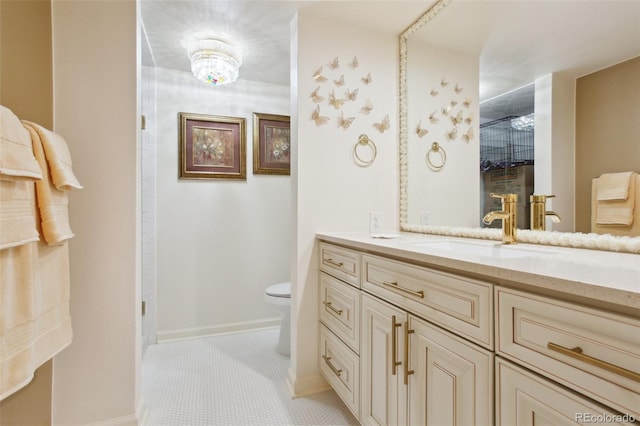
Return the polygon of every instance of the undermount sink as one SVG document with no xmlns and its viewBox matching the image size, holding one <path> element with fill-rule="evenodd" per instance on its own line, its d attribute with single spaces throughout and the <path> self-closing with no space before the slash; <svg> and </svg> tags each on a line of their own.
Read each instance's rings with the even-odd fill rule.
<svg viewBox="0 0 640 426">
<path fill-rule="evenodd" d="M 494 241 L 463 241 L 452 239 L 440 240 L 422 241 L 411 245 L 415 247 L 436 253 L 439 252 L 445 252 L 455 254 L 470 255 L 495 258 L 524 258 L 544 254 L 553 254 L 552 250 L 533 248 L 516 244 L 509 245 Z"/>
</svg>

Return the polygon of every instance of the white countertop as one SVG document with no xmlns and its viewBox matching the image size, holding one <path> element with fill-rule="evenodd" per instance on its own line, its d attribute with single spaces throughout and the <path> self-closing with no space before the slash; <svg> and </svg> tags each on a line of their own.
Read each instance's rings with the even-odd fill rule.
<svg viewBox="0 0 640 426">
<path fill-rule="evenodd" d="M 519 283 L 529 286 L 564 293 L 605 303 L 627 307 L 640 311 L 640 255 L 636 254 L 529 244 L 504 245 L 495 241 L 410 233 L 397 233 L 395 238 L 374 238 L 366 233 L 317 233 L 318 239 L 372 252 L 439 267 L 457 270 L 490 278 L 497 284 L 506 283 Z"/>
</svg>

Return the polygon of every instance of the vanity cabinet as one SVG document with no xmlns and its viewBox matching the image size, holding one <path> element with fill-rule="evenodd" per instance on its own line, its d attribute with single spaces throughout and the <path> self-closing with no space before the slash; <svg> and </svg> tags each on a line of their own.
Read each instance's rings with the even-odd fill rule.
<svg viewBox="0 0 640 426">
<path fill-rule="evenodd" d="M 496 352 L 500 355 L 622 413 L 632 415 L 640 420 L 640 320 L 520 291 L 497 287 L 496 291 L 498 332 Z"/>
<path fill-rule="evenodd" d="M 640 318 L 585 306 L 560 298 L 541 295 L 519 283 L 516 289 L 501 281 L 500 285 L 427 267 L 425 263 L 395 255 L 379 254 L 372 248 L 353 249 L 320 241 L 320 312 L 321 372 L 362 423 L 368 425 L 512 425 L 597 423 L 624 424 L 640 419 Z"/>
</svg>

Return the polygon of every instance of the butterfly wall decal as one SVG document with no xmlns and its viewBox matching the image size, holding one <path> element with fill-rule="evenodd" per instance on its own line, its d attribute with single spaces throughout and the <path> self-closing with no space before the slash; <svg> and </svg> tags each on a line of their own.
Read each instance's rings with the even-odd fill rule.
<svg viewBox="0 0 640 426">
<path fill-rule="evenodd" d="M 354 56 L 352 60 L 348 65 L 353 69 L 357 68 L 359 66 L 359 62 L 357 57 Z"/>
<path fill-rule="evenodd" d="M 366 102 L 362 107 L 360 110 L 360 113 L 363 114 L 368 115 L 373 109 L 373 105 L 369 98 Z"/>
<path fill-rule="evenodd" d="M 321 67 L 317 69 L 314 73 L 314 77 L 313 75 L 315 81 L 320 83 L 328 81 L 326 80 L 328 79 L 321 74 L 322 72 L 323 68 L 321 65 Z"/>
<path fill-rule="evenodd" d="M 350 92 L 348 88 L 347 91 L 345 93 L 345 100 L 352 101 L 356 101 L 359 90 L 360 89 L 356 89 Z"/>
<path fill-rule="evenodd" d="M 442 111 L 441 109 L 443 115 L 448 116 L 452 109 L 450 105 L 448 105 L 444 107 L 443 106 Z"/>
<path fill-rule="evenodd" d="M 473 121 L 473 116 L 470 114 L 469 116 L 464 119 L 464 120 L 467 124 L 471 124 Z"/>
<path fill-rule="evenodd" d="M 373 127 L 381 133 L 383 133 L 390 128 L 389 115 L 387 114 L 380 123 L 375 123 L 374 122 Z"/>
<path fill-rule="evenodd" d="M 338 87 L 340 87 L 344 85 L 345 84 L 345 80 L 344 75 L 340 75 L 342 76 L 337 80 L 334 80 L 334 84 Z"/>
<path fill-rule="evenodd" d="M 325 125 L 329 120 L 330 122 L 330 118 L 325 116 L 320 115 L 320 105 L 317 105 L 314 111 L 312 112 L 311 119 L 315 122 L 316 126 Z"/>
<path fill-rule="evenodd" d="M 472 102 L 473 101 L 469 98 L 466 98 L 464 102 L 463 100 L 463 105 L 468 108 L 469 108 Z"/>
<path fill-rule="evenodd" d="M 463 121 L 463 116 L 462 111 L 459 111 L 454 117 L 453 114 L 450 118 L 454 126 L 462 123 Z"/>
<path fill-rule="evenodd" d="M 421 128 L 421 122 L 419 122 L 416 128 L 416 134 L 417 134 L 419 138 L 421 138 L 430 132 L 428 131 L 430 130 Z"/>
<path fill-rule="evenodd" d="M 439 91 L 434 88 L 430 91 L 430 95 L 433 97 L 437 96 L 439 93 Z"/>
<path fill-rule="evenodd" d="M 436 117 L 437 111 L 437 110 L 433 112 L 429 115 L 429 120 L 431 124 L 436 124 L 439 122 L 439 118 Z"/>
<path fill-rule="evenodd" d="M 372 78 L 371 73 L 368 73 L 367 76 L 361 78 L 361 80 L 365 85 L 369 85 L 372 81 Z"/>
<path fill-rule="evenodd" d="M 339 67 L 339 61 L 338 57 L 337 57 L 332 60 L 334 61 L 329 62 L 327 65 L 333 70 L 338 69 Z"/>
<path fill-rule="evenodd" d="M 450 106 L 453 107 L 455 107 L 458 103 L 457 101 L 453 100 L 450 102 Z"/>
<path fill-rule="evenodd" d="M 329 94 L 328 103 L 336 109 L 340 109 L 344 104 L 345 100 L 340 98 L 336 98 L 335 93 L 332 89 L 332 92 Z"/>
<path fill-rule="evenodd" d="M 470 127 L 468 130 L 462 137 L 466 142 L 470 142 L 473 138 L 473 127 Z"/>
<path fill-rule="evenodd" d="M 342 127 L 345 130 L 349 128 L 352 123 L 355 119 L 355 117 L 351 117 L 345 118 L 344 116 L 344 112 L 341 112 L 341 116 L 337 118 L 337 123 L 338 127 Z"/>
<path fill-rule="evenodd" d="M 457 94 L 461 93 L 464 89 L 460 87 L 458 83 L 456 83 L 456 85 L 454 89 L 455 93 Z"/>
<path fill-rule="evenodd" d="M 450 83 L 445 80 L 445 78 L 443 78 L 440 83 L 441 86 L 444 87 L 445 87 L 450 84 Z"/>
<path fill-rule="evenodd" d="M 457 137 L 457 127 L 454 127 L 452 130 L 446 133 L 447 138 L 451 141 L 455 140 Z"/>
<path fill-rule="evenodd" d="M 311 93 L 310 97 L 311 97 L 313 102 L 315 103 L 319 103 L 325 100 L 325 98 L 319 95 L 319 91 L 320 87 L 319 86 Z"/>
</svg>

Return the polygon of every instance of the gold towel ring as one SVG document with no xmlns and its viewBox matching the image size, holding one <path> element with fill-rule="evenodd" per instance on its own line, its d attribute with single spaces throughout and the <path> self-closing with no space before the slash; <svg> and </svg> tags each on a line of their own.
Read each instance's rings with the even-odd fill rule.
<svg viewBox="0 0 640 426">
<path fill-rule="evenodd" d="M 372 164 L 376 158 L 377 154 L 377 149 L 375 144 L 366 134 L 361 134 L 358 139 L 358 141 L 355 145 L 353 150 L 354 160 L 358 166 L 366 167 Z M 361 157 L 358 152 L 358 146 L 369 146 L 372 152 L 370 159 L 366 160 Z"/>
<path fill-rule="evenodd" d="M 431 148 L 427 153 L 426 160 L 430 168 L 435 171 L 440 171 L 446 163 L 446 153 L 442 147 L 437 142 L 433 142 Z M 434 163 L 431 158 L 432 153 L 434 156 L 437 152 L 440 156 L 441 161 L 440 164 Z"/>
</svg>

